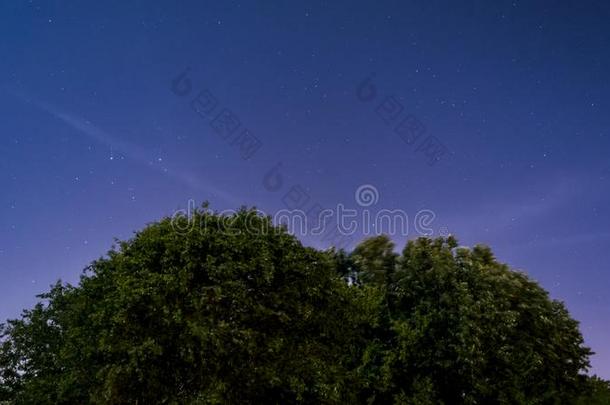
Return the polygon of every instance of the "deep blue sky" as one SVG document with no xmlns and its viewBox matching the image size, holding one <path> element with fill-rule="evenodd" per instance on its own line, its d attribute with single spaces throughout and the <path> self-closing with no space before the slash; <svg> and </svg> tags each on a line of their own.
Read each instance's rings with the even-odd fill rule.
<svg viewBox="0 0 610 405">
<path fill-rule="evenodd" d="M 269 214 L 284 207 L 282 198 L 291 186 L 300 184 L 309 196 L 309 204 L 354 206 L 354 192 L 362 183 L 376 186 L 380 197 L 375 208 L 402 209 L 413 216 L 423 208 L 436 213 L 432 227 L 456 234 L 462 244 L 488 243 L 502 260 L 539 281 L 556 298 L 565 301 L 595 353 L 592 371 L 610 379 L 610 296 L 609 129 L 610 7 L 606 2 L 442 1 L 349 1 L 293 2 L 246 1 L 123 2 L 8 1 L 0 3 L 0 281 L 0 319 L 15 317 L 58 278 L 74 283 L 87 263 L 108 251 L 115 237 L 125 239 L 149 222 L 187 206 L 189 199 L 211 202 L 214 209 L 236 208 L 242 204 L 255 205 Z M 218 109 L 229 108 L 263 145 L 248 161 L 241 159 L 239 147 L 221 138 L 188 104 L 204 88 L 218 100 Z M 403 141 L 375 110 L 388 95 L 401 102 L 403 115 L 415 117 L 449 151 L 432 166 L 425 155 Z M 265 174 L 281 160 L 283 189 L 271 192 L 262 185 Z M 366 103 L 357 97 L 357 86 L 373 72 L 377 98 Z M 188 67 L 192 93 L 181 97 L 172 92 L 172 80 Z M 325 247 L 329 243 L 306 237 L 307 243 Z"/>
</svg>

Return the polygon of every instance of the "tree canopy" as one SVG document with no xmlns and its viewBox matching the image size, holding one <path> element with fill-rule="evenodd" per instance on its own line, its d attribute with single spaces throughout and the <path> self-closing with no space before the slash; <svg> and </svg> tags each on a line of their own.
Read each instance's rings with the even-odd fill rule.
<svg viewBox="0 0 610 405">
<path fill-rule="evenodd" d="M 585 376 L 591 351 L 585 347 L 577 324 L 561 302 L 550 299 L 547 292 L 525 275 L 497 262 L 488 247 L 461 248 L 453 237 L 410 241 L 399 255 L 389 237 L 381 236 L 365 240 L 351 252 L 311 249 L 255 211 L 244 209 L 227 217 L 202 208 L 188 217 L 164 218 L 120 243 L 85 269 L 77 286 L 59 282 L 40 297 L 42 302 L 0 328 L 0 401 L 17 404 L 129 403 L 206 404 L 234 403 L 507 404 L 607 403 L 610 393 L 607 381 Z"/>
</svg>

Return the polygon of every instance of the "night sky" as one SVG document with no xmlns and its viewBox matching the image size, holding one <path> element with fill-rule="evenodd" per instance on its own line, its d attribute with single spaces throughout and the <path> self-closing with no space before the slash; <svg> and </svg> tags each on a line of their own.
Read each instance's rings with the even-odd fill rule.
<svg viewBox="0 0 610 405">
<path fill-rule="evenodd" d="M 271 214 L 299 200 L 305 208 L 343 205 L 358 209 L 353 193 L 362 185 L 371 185 L 379 194 L 374 209 L 402 209 L 412 218 L 421 210 L 434 211 L 433 235 L 454 233 L 462 244 L 488 243 L 501 261 L 534 277 L 555 298 L 564 300 L 593 350 L 593 372 L 610 379 L 610 267 L 610 99 L 610 6 L 607 2 L 525 1 L 359 1 L 257 2 L 220 1 L 132 2 L 3 1 L 0 5 L 0 320 L 17 316 L 57 279 L 76 283 L 83 267 L 109 250 L 115 238 L 126 239 L 149 222 L 207 200 L 216 210 L 233 209 L 245 204 Z M 311 246 L 328 247 L 335 240 L 307 235 L 300 239 Z M 401 249 L 407 236 L 392 235 Z M 214 119 L 229 114 L 229 124 Z M 419 236 L 412 225 L 408 238 Z M 357 234 L 346 248 L 361 239 Z"/>
</svg>

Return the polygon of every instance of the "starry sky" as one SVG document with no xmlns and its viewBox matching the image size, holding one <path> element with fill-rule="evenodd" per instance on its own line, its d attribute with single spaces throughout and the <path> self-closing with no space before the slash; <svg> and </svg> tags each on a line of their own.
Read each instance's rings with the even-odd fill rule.
<svg viewBox="0 0 610 405">
<path fill-rule="evenodd" d="M 592 358 L 593 372 L 610 379 L 610 267 L 610 141 L 609 86 L 610 4 L 602 1 L 346 1 L 271 2 L 267 1 L 141 1 L 75 2 L 55 1 L 8 1 L 0 3 L 0 287 L 0 319 L 17 316 L 57 279 L 75 283 L 86 264 L 106 253 L 116 238 L 126 239 L 149 222 L 207 200 L 217 211 L 252 205 L 269 214 L 296 204 L 307 209 L 340 205 L 357 208 L 354 192 L 363 184 L 375 188 L 375 209 L 402 209 L 412 218 L 423 209 L 435 213 L 428 224 L 435 234 L 455 234 L 462 244 L 488 243 L 501 261 L 534 277 L 579 320 L 587 343 L 597 354 Z M 303 242 L 318 247 L 338 244 L 335 238 L 304 235 Z M 393 235 L 399 246 L 418 234 L 413 226 L 409 235 Z M 359 236 L 343 242 L 348 250 Z"/>
</svg>

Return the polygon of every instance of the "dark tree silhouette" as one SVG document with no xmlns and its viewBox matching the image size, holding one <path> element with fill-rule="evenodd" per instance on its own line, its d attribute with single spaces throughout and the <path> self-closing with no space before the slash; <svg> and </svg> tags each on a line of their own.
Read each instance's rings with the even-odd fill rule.
<svg viewBox="0 0 610 405">
<path fill-rule="evenodd" d="M 203 207 L 190 217 L 166 218 L 145 228 L 86 268 L 78 286 L 56 283 L 37 306 L 1 327 L 0 356 L 0 401 L 17 404 L 134 403 L 271 403 L 317 403 L 508 404 L 599 403 L 609 396 L 607 382 L 582 375 L 588 366 L 589 349 L 585 348 L 577 325 L 561 303 L 552 300 L 534 281 L 496 261 L 488 247 L 458 248 L 455 238 L 411 240 L 400 256 L 387 236 L 363 241 L 353 252 L 320 251 L 302 246 L 298 240 L 247 208 L 231 216 L 220 216 Z"/>
</svg>

